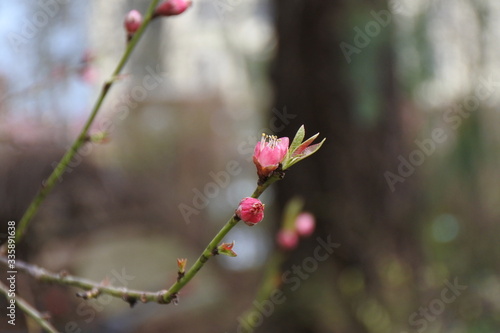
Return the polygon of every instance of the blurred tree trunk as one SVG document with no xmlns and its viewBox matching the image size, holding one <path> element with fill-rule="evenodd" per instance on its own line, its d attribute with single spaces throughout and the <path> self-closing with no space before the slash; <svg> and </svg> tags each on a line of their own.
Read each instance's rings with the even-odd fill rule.
<svg viewBox="0 0 500 333">
<path fill-rule="evenodd" d="M 395 185 L 393 192 L 384 177 L 386 171 L 397 173 L 398 155 L 407 157 L 396 85 L 394 48 L 391 40 L 392 16 L 384 1 L 359 1 L 355 4 L 337 0 L 274 0 L 275 21 L 279 42 L 278 52 L 271 74 L 275 90 L 275 107 L 295 117 L 278 136 L 292 136 L 301 124 L 306 125 L 306 138 L 318 132 L 328 140 L 317 155 L 293 167 L 278 187 L 278 197 L 281 207 L 295 194 L 301 194 L 306 201 L 306 209 L 312 211 L 318 218 L 317 234 L 295 252 L 283 269 L 288 269 L 312 254 L 318 243 L 316 237 L 329 238 L 340 245 L 327 262 L 320 262 L 317 272 L 310 273 L 301 286 L 298 290 L 290 293 L 288 300 L 270 321 L 278 332 L 367 332 L 406 327 L 409 314 L 416 310 L 414 284 L 418 280 L 419 252 L 415 237 L 414 213 L 418 204 L 412 197 L 415 192 L 415 174 Z"/>
</svg>

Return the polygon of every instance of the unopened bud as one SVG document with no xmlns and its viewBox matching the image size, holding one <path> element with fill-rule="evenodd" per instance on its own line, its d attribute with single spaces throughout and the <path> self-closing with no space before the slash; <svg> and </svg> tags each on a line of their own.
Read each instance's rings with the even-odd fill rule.
<svg viewBox="0 0 500 333">
<path fill-rule="evenodd" d="M 159 5 L 156 9 L 154 13 L 154 17 L 161 16 L 169 16 L 178 15 L 182 13 L 186 10 L 191 6 L 192 2 L 191 0 L 167 0 Z"/>
<path fill-rule="evenodd" d="M 225 255 L 232 257 L 236 257 L 237 255 L 233 250 L 233 248 L 235 244 L 234 240 L 232 243 L 222 243 L 222 244 L 218 246 L 217 250 L 218 254 L 222 254 Z"/>
<path fill-rule="evenodd" d="M 142 23 L 142 16 L 140 12 L 136 10 L 132 10 L 126 15 L 125 19 L 124 24 L 126 30 L 129 35 L 132 35 L 138 30 Z"/>
<path fill-rule="evenodd" d="M 252 226 L 258 223 L 263 219 L 264 215 L 264 206 L 260 200 L 250 197 L 246 197 L 240 201 L 239 205 L 235 213 L 237 217 L 238 217 L 248 225 Z"/>
<path fill-rule="evenodd" d="M 183 258 L 178 258 L 177 261 L 178 268 L 178 272 L 181 274 L 183 274 L 185 273 L 185 269 L 187 261 L 187 259 Z"/>
</svg>

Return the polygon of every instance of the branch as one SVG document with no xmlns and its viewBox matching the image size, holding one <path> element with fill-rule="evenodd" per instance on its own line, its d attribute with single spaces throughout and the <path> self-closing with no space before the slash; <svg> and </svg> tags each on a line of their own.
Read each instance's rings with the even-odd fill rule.
<svg viewBox="0 0 500 333">
<path fill-rule="evenodd" d="M 101 282 L 97 282 L 74 276 L 69 275 L 65 272 L 57 273 L 50 272 L 43 268 L 16 259 L 16 268 L 30 275 L 39 281 L 71 286 L 85 290 L 86 292 L 75 294 L 85 299 L 96 298 L 101 294 L 105 294 L 122 299 L 127 302 L 132 306 L 139 301 L 143 303 L 154 302 L 161 304 L 166 304 L 177 301 L 178 293 L 198 272 L 211 257 L 217 254 L 217 247 L 230 230 L 239 222 L 239 218 L 234 214 L 211 241 L 195 263 L 188 271 L 177 279 L 170 289 L 152 292 L 132 290 L 122 287 L 116 287 L 108 285 L 105 281 Z M 269 177 L 263 184 L 259 184 L 251 197 L 257 198 L 273 183 L 283 178 L 283 172 L 278 172 Z M 7 266 L 8 262 L 6 256 L 0 256 L 0 262 Z"/>
<path fill-rule="evenodd" d="M 64 155 L 46 181 L 44 181 L 42 187 L 32 201 L 20 221 L 17 229 L 16 238 L 16 242 L 19 242 L 24 235 L 29 224 L 32 219 L 37 212 L 39 207 L 49 193 L 64 173 L 68 165 L 72 160 L 78 151 L 88 140 L 88 131 L 101 107 L 107 94 L 128 60 L 131 54 L 145 30 L 150 23 L 159 0 L 152 0 L 145 16 L 144 22 L 127 45 L 125 52 L 111 76 L 104 84 L 100 94 L 97 99 L 91 113 L 78 137 Z"/>
<path fill-rule="evenodd" d="M 251 198 L 245 198 L 232 216 L 210 242 L 195 263 L 188 271 L 184 273 L 185 260 L 178 259 L 177 263 L 179 268 L 177 281 L 167 290 L 163 290 L 156 292 L 148 292 L 131 290 L 121 287 L 112 287 L 105 281 L 98 283 L 78 277 L 70 276 L 65 273 L 51 273 L 42 268 L 19 261 L 16 266 L 23 271 L 42 281 L 74 286 L 86 290 L 86 293 L 77 293 L 77 296 L 87 299 L 97 297 L 101 294 L 107 294 L 111 296 L 122 298 L 132 306 L 139 301 L 144 302 L 156 302 L 162 304 L 177 302 L 178 298 L 178 293 L 199 271 L 211 257 L 219 254 L 218 244 L 240 220 L 244 213 L 249 217 L 256 212 L 255 207 L 243 208 L 243 202 Z M 263 166 L 260 162 L 259 157 L 254 154 L 254 161 L 258 170 L 267 172 L 259 175 L 257 186 L 251 197 L 256 199 L 273 183 L 284 178 L 285 172 L 280 161 L 279 166 L 269 172 L 269 166 Z M 268 161 L 272 154 L 278 155 L 284 163 L 293 158 L 304 159 L 320 148 L 316 148 L 307 154 L 293 155 L 302 140 L 298 133 L 294 141 L 298 144 L 291 153 L 284 157 L 282 147 L 278 147 L 274 142 L 270 143 L 262 142 L 265 147 L 257 152 L 264 152 L 265 158 L 263 162 Z M 257 212 L 260 216 L 257 221 L 243 220 L 249 225 L 260 222 L 263 216 L 261 211 Z M 307 147 L 317 135 L 302 143 L 301 147 Z M 258 294 L 267 295 L 270 285 L 266 284 L 265 288 Z M 0 257 L 0 261 L 7 265 L 7 257 Z M 288 138 L 284 138 L 284 142 L 288 145 Z M 257 200 L 260 205 L 263 211 L 263 204 Z M 304 131 L 302 126 L 298 131 Z"/>
<path fill-rule="evenodd" d="M 84 299 L 97 298 L 100 294 L 105 294 L 122 299 L 132 306 L 139 301 L 144 303 L 151 302 L 163 303 L 163 296 L 168 291 L 164 290 L 156 292 L 150 292 L 134 290 L 130 290 L 124 287 L 116 287 L 108 285 L 105 280 L 102 282 L 97 282 L 67 274 L 66 272 L 54 273 L 40 267 L 16 259 L 16 268 L 21 271 L 30 275 L 38 281 L 76 287 L 87 291 L 75 294 Z M 7 258 L 4 256 L 0 256 L 0 263 L 7 265 Z"/>
<path fill-rule="evenodd" d="M 30 317 L 44 329 L 50 333 L 58 333 L 60 332 L 51 325 L 44 317 L 46 317 L 45 315 L 39 312 L 23 299 L 16 295 L 15 298 L 8 297 L 9 292 L 9 288 L 4 284 L 0 281 L 0 292 L 7 298 L 7 302 L 9 299 L 15 299 L 15 305 L 19 308 Z"/>
<path fill-rule="evenodd" d="M 209 259 L 211 257 L 217 254 L 216 250 L 219 244 L 231 229 L 239 222 L 239 218 L 235 214 L 231 218 L 223 227 L 212 240 L 201 255 L 190 269 L 172 285 L 166 294 L 164 294 L 163 299 L 166 304 L 177 300 L 177 294 L 198 272 Z M 273 183 L 283 178 L 285 173 L 282 170 L 271 175 L 263 184 L 259 184 L 252 195 L 253 198 L 257 198 Z"/>
</svg>

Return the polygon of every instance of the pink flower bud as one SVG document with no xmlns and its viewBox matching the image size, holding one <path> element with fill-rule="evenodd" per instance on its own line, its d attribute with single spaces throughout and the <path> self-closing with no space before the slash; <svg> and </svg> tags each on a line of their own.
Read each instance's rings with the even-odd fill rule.
<svg viewBox="0 0 500 333">
<path fill-rule="evenodd" d="M 276 136 L 271 136 L 263 134 L 261 141 L 256 144 L 253 157 L 254 164 L 256 165 L 259 178 L 264 178 L 270 176 L 273 171 L 276 170 L 285 157 L 288 151 L 289 139 L 288 137 L 277 138 Z"/>
<path fill-rule="evenodd" d="M 298 242 L 298 235 L 295 231 L 283 229 L 278 232 L 277 237 L 277 242 L 280 247 L 285 250 L 291 250 L 295 248 L 297 246 Z"/>
<path fill-rule="evenodd" d="M 125 28 L 129 35 L 131 35 L 135 33 L 139 28 L 142 23 L 142 16 L 140 12 L 136 10 L 132 10 L 126 15 L 124 23 Z"/>
<path fill-rule="evenodd" d="M 313 215 L 305 212 L 298 215 L 295 221 L 295 227 L 298 234 L 299 235 L 305 237 L 309 236 L 314 232 L 315 226 L 315 219 Z"/>
<path fill-rule="evenodd" d="M 159 5 L 156 9 L 154 14 L 155 18 L 157 16 L 169 16 L 178 15 L 182 13 L 188 8 L 191 6 L 192 2 L 191 0 L 167 0 Z"/>
<path fill-rule="evenodd" d="M 239 205 L 235 213 L 237 217 L 238 217 L 249 226 L 252 226 L 258 223 L 263 219 L 264 215 L 264 206 L 260 200 L 250 197 L 246 197 L 240 201 Z"/>
</svg>

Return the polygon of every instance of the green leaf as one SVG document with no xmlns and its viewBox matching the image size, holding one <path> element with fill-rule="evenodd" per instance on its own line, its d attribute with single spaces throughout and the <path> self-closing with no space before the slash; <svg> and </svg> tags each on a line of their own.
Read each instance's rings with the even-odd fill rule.
<svg viewBox="0 0 500 333">
<path fill-rule="evenodd" d="M 300 161 L 310 156 L 320 149 L 324 142 L 325 142 L 326 138 L 325 138 L 319 143 L 305 148 L 303 152 L 296 156 L 294 156 L 290 159 L 287 162 L 286 166 L 282 166 L 284 170 L 290 167 Z"/>
<path fill-rule="evenodd" d="M 318 136 L 320 134 L 318 133 L 316 134 L 305 141 L 297 147 L 293 153 L 293 155 L 298 155 L 302 153 Z"/>
<path fill-rule="evenodd" d="M 325 142 L 326 138 L 324 138 L 321 142 L 310 146 L 304 149 L 304 150 L 300 155 L 304 158 L 308 157 L 313 154 L 320 149 L 324 142 Z"/>
<path fill-rule="evenodd" d="M 301 126 L 296 133 L 296 134 L 289 148 L 289 151 L 290 157 L 293 153 L 302 142 L 303 138 L 304 140 L 305 133 L 305 129 L 304 125 L 301 125 Z"/>
</svg>

